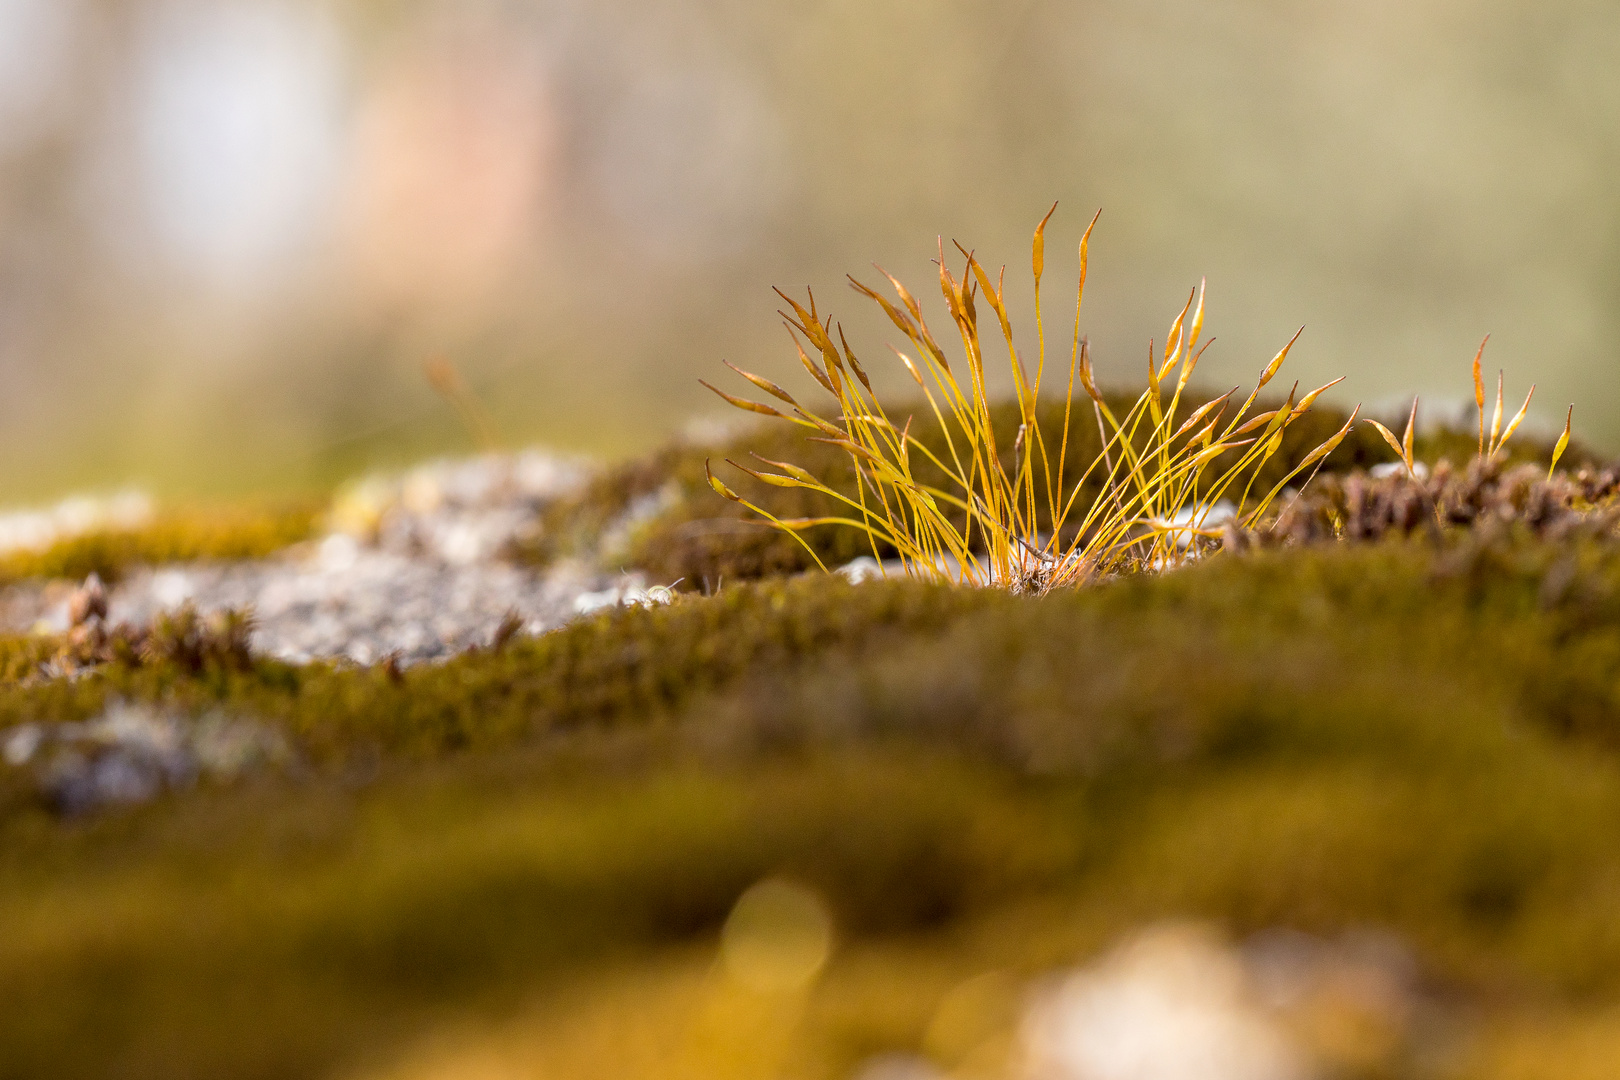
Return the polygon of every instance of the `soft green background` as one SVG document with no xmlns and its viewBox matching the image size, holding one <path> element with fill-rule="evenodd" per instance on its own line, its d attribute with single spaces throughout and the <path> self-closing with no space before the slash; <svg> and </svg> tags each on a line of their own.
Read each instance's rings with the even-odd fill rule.
<svg viewBox="0 0 1620 1080">
<path fill-rule="evenodd" d="M 813 285 L 877 367 L 889 336 L 840 284 L 842 274 L 881 260 L 928 300 L 936 235 L 959 238 L 1027 288 L 1029 230 L 1054 199 L 1062 201 L 1047 254 L 1053 338 L 1068 336 L 1074 244 L 1089 214 L 1102 207 L 1084 323 L 1105 376 L 1136 379 L 1144 352 L 1203 274 L 1210 280 L 1211 383 L 1245 381 L 1301 323 L 1308 327 L 1291 370 L 1308 383 L 1349 375 L 1340 399 L 1390 407 L 1413 390 L 1452 408 L 1469 393 L 1468 362 L 1485 332 L 1513 395 L 1538 382 L 1536 417 L 1551 427 L 1573 400 L 1579 432 L 1605 448 L 1620 447 L 1620 388 L 1612 377 L 1620 279 L 1620 14 L 1611 3 L 1513 0 L 1125 0 L 1065 3 L 1058 0 L 606 0 L 553 3 L 59 1 L 79 14 L 32 82 L 0 79 L 0 454 L 0 496 L 15 499 L 135 479 L 171 492 L 222 493 L 322 485 L 358 469 L 470 443 L 421 376 L 428 356 L 455 358 L 509 439 L 626 454 L 717 410 L 696 383 L 727 358 L 768 374 L 795 371 L 769 287 Z M 38 0 L 0 0 L 0 35 L 39 34 Z M 265 214 L 254 255 L 214 243 L 253 212 Z"/>
</svg>

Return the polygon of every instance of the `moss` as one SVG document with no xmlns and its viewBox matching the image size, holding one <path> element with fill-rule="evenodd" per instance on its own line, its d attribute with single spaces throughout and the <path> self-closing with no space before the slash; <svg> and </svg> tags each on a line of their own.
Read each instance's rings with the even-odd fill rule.
<svg viewBox="0 0 1620 1080">
<path fill-rule="evenodd" d="M 288 505 L 245 506 L 214 508 L 171 508 L 161 511 L 150 523 L 134 528 L 100 529 L 60 540 L 40 552 L 20 550 L 0 555 L 0 583 L 35 578 L 81 579 L 94 572 L 109 582 L 117 580 L 134 566 L 200 559 L 259 559 L 314 535 L 321 509 L 312 503 Z"/>
<path fill-rule="evenodd" d="M 0 1076 L 272 1077 L 324 1074 L 369 1044 L 407 1041 L 445 1001 L 508 1009 L 529 988 L 608 955 L 691 939 L 717 924 L 741 890 L 768 873 L 785 870 L 838 898 L 848 932 L 870 934 L 986 909 L 1006 890 L 1048 879 L 1072 860 L 1064 841 L 1050 837 L 1044 804 L 992 775 L 943 762 L 862 760 L 724 774 L 674 767 L 655 776 L 583 777 L 523 758 L 380 779 L 358 793 L 330 783 L 307 784 L 292 804 L 259 791 L 197 796 L 167 813 L 94 823 L 55 837 L 47 854 L 9 830 L 0 963 L 11 988 L 0 1024 Z"/>
<path fill-rule="evenodd" d="M 704 464 L 707 459 L 745 497 L 780 518 L 812 517 L 845 512 L 834 500 L 802 489 L 769 487 L 722 465 L 725 458 L 756 466 L 756 457 L 788 461 L 808 469 L 837 491 L 855 498 L 855 477 L 849 457 L 835 448 L 810 440 L 800 428 L 779 421 L 755 424 L 720 446 L 674 445 L 608 472 L 577 498 L 552 508 L 548 514 L 545 545 L 531 553 L 539 557 L 590 551 L 598 536 L 613 529 L 639 501 L 655 508 L 607 559 L 643 569 L 660 582 L 680 581 L 687 590 L 709 591 L 723 583 L 811 569 L 815 562 L 795 541 L 744 508 L 718 498 L 705 483 Z M 1308 453 L 1343 427 L 1347 414 L 1321 406 L 1291 425 L 1279 450 L 1258 474 L 1256 486 L 1264 491 L 1285 477 Z M 1392 450 L 1370 426 L 1359 425 L 1323 463 L 1323 474 L 1342 473 L 1398 460 Z M 807 543 L 829 567 L 872 553 L 870 541 L 854 529 L 826 526 L 803 531 Z M 1082 475 L 1101 452 L 1101 442 L 1088 404 L 1073 413 L 1062 474 L 1071 480 Z M 1422 460 L 1468 460 L 1476 451 L 1472 435 L 1444 430 L 1418 440 L 1414 449 Z M 893 415 L 913 417 L 912 435 L 947 461 L 947 448 L 937 423 L 923 408 L 899 408 Z M 1003 465 L 1012 470 L 1018 425 L 1016 404 L 999 405 L 995 424 Z M 1547 461 L 1552 447 L 1522 439 L 1510 445 L 1503 462 Z M 1041 405 L 1040 428 L 1059 443 L 1049 449 L 1056 460 L 1063 424 L 1061 404 L 1049 400 Z M 919 455 L 914 463 L 919 480 L 942 485 L 943 474 Z M 1094 473 L 1079 501 L 1083 507 L 1101 491 L 1101 476 Z M 1591 456 L 1578 447 L 1566 454 L 1565 465 L 1590 464 Z M 1111 394 L 1110 405 L 1122 416 L 1134 399 Z M 1190 393 L 1183 417 L 1210 395 Z M 1042 508 L 1043 529 L 1051 516 Z M 1256 406 L 1261 411 L 1283 403 Z"/>
<path fill-rule="evenodd" d="M 67 640 L 0 637 L 0 668 L 21 679 L 0 690 L 0 724 L 45 717 L 74 720 L 90 715 L 110 696 L 169 701 L 199 709 L 218 702 L 282 722 L 322 761 L 339 761 L 376 750 L 425 756 L 460 748 L 508 745 L 515 740 L 630 716 L 673 713 L 753 669 L 784 669 L 839 647 L 864 647 L 886 637 L 935 632 L 997 598 L 996 594 L 896 583 L 857 588 L 834 578 L 804 577 L 724 590 L 718 597 L 666 606 L 620 608 L 541 637 L 516 637 L 499 650 L 475 651 L 444 664 L 394 671 L 384 665 L 368 669 L 315 664 L 299 667 L 261 659 L 243 664 L 227 640 L 172 625 L 154 633 L 171 647 L 109 650 L 113 661 L 74 680 L 40 679 L 32 662 L 73 646 Z"/>
<path fill-rule="evenodd" d="M 710 598 L 687 597 L 674 605 L 620 608 L 538 637 L 515 637 L 504 646 L 405 671 L 245 659 L 227 640 L 168 626 L 174 647 L 111 650 L 112 661 L 70 682 L 39 678 L 38 665 L 67 644 L 44 636 L 0 637 L 0 723 L 46 717 L 80 719 L 110 695 L 205 704 L 220 701 L 284 722 L 325 760 L 340 760 L 353 748 L 430 755 L 465 747 L 484 747 L 634 717 L 678 715 L 698 701 L 765 671 L 774 700 L 789 701 L 778 685 L 784 673 L 833 656 L 845 658 L 828 701 L 840 701 L 863 670 L 848 658 L 914 650 L 918 701 L 930 685 L 944 691 L 984 665 L 949 651 L 994 658 L 1008 672 L 1070 670 L 1048 650 L 1100 626 L 1099 653 L 1151 656 L 1148 637 L 1208 650 L 1235 634 L 1234 651 L 1259 634 L 1284 638 L 1303 630 L 1325 652 L 1355 645 L 1368 627 L 1387 627 L 1389 640 L 1421 639 L 1421 649 L 1454 660 L 1509 651 L 1491 668 L 1496 675 L 1523 669 L 1524 682 L 1553 690 L 1577 676 L 1594 681 L 1577 696 L 1595 692 L 1608 671 L 1606 627 L 1620 626 L 1620 550 L 1602 536 L 1577 532 L 1551 542 L 1522 530 L 1503 528 L 1349 548 L 1336 545 L 1215 559 L 1188 572 L 1121 580 L 1104 588 L 1056 593 L 1038 601 L 998 593 L 895 581 L 858 586 L 818 574 L 731 587 Z M 1144 673 L 1117 683 L 1139 700 L 1158 682 Z M 1588 663 L 1562 665 L 1553 650 L 1585 649 Z M 1337 623 L 1306 617 L 1332 611 Z M 899 701 L 883 715 L 902 715 Z"/>
<path fill-rule="evenodd" d="M 1620 941 L 1611 930 L 1620 836 L 1620 545 L 1603 536 L 1500 529 L 1216 557 L 1186 571 L 1036 599 L 894 582 L 857 587 L 819 576 L 738 586 L 662 608 L 619 610 L 548 635 L 408 672 L 137 656 L 72 681 L 27 678 L 42 639 L 0 641 L 0 718 L 57 721 L 89 715 L 112 693 L 199 708 L 215 703 L 275 721 L 298 738 L 303 775 L 175 796 L 131 812 L 59 821 L 15 786 L 0 789 L 0 966 L 0 1075 L 263 1076 L 335 1073 L 458 1017 L 510 1015 L 522 1001 L 592 986 L 610 969 L 641 985 L 674 954 L 704 957 L 734 896 L 763 875 L 786 872 L 826 896 L 840 926 L 840 955 L 797 1037 L 803 1076 L 846 1076 L 860 1053 L 919 1047 L 936 988 L 988 969 L 1040 973 L 1159 917 L 1206 917 L 1239 933 L 1279 925 L 1326 933 L 1374 925 L 1412 944 L 1427 974 L 1491 1025 L 1620 1003 Z M 628 994 L 600 1030 L 631 1034 L 653 1022 Z M 634 1038 L 600 1038 L 595 1051 L 610 1065 Z"/>
</svg>

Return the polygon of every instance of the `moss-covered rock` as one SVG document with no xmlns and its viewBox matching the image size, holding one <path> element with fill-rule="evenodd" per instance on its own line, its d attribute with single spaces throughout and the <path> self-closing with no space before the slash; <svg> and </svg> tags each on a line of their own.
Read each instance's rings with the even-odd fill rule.
<svg viewBox="0 0 1620 1080">
<path fill-rule="evenodd" d="M 714 938 L 739 894 L 763 877 L 790 877 L 826 903 L 838 931 L 832 964 L 780 1031 L 793 1076 L 843 1078 L 869 1053 L 937 1052 L 929 1034 L 948 990 L 990 970 L 1019 985 L 1161 918 L 1205 919 L 1237 935 L 1283 926 L 1327 936 L 1372 927 L 1405 943 L 1454 1024 L 1520 1032 L 1548 1063 L 1619 1034 L 1620 942 L 1612 930 L 1620 840 L 1620 542 L 1590 504 L 1613 498 L 1612 477 L 1543 481 L 1508 468 L 1434 473 L 1428 481 L 1333 479 L 1294 510 L 1326 531 L 1279 529 L 1293 543 L 1241 544 L 1175 574 L 1135 576 L 1040 598 L 898 581 L 855 584 L 802 569 L 802 551 L 708 491 L 702 461 L 752 453 L 801 463 L 838 485 L 852 483 L 847 457 L 782 425 L 749 431 L 725 448 L 676 447 L 620 469 L 549 519 L 552 551 L 593 548 L 609 532 L 626 562 L 704 589 L 666 606 L 619 608 L 537 638 L 518 635 L 436 666 L 291 666 L 248 655 L 241 621 L 174 618 L 144 631 L 0 637 L 0 750 L 19 727 L 83 723 L 122 701 L 177 717 L 231 716 L 287 741 L 289 762 L 226 786 L 203 780 L 134 808 L 65 816 L 23 753 L 0 771 L 0 1077 L 368 1075 L 427 1033 L 537 1010 L 547 1045 L 576 1040 L 599 1076 L 722 1075 L 677 1016 L 712 1014 Z M 114 576 L 137 561 L 261 555 L 309 534 L 311 510 L 165 518 L 148 530 L 76 540 L 10 572 Z M 1343 422 L 1327 411 L 1302 419 L 1268 471 L 1278 476 Z M 1380 438 L 1360 428 L 1328 462 L 1328 476 L 1394 459 Z M 1480 1039 L 1456 1075 L 1505 1076 L 1513 1047 Z M 785 517 L 825 512 L 803 493 L 758 487 L 748 493 Z M 1425 1076 L 1421 1060 L 1399 1049 L 1349 1077 Z M 829 563 L 863 553 L 857 534 L 831 529 L 810 534 Z M 638 1065 L 625 1054 L 662 1023 L 679 1035 Z M 1095 427 L 1072 430 L 1069 470 L 1096 454 Z M 1473 442 L 1447 434 L 1418 447 L 1433 456 Z M 1402 526 L 1412 499 L 1424 528 Z"/>
<path fill-rule="evenodd" d="M 590 993 L 610 968 L 644 980 L 674 955 L 706 955 L 732 900 L 754 880 L 784 873 L 826 898 L 839 928 L 839 951 L 797 1036 L 804 1076 L 844 1076 L 866 1052 L 923 1049 L 930 1012 L 950 984 L 990 968 L 1033 975 L 1163 916 L 1210 919 L 1239 934 L 1279 925 L 1328 935 L 1368 925 L 1399 936 L 1431 979 L 1489 1026 L 1585 1013 L 1620 1001 L 1620 947 L 1611 929 L 1620 833 L 1620 548 L 1605 534 L 1545 539 L 1509 528 L 1376 543 L 1282 548 L 1041 599 L 896 582 L 854 586 L 820 576 L 726 588 L 660 608 L 617 611 L 549 635 L 406 672 L 133 657 L 70 680 L 28 677 L 40 639 L 6 641 L 0 717 L 50 723 L 93 716 L 112 695 L 183 711 L 224 707 L 284 730 L 298 746 L 304 771 L 166 797 L 142 809 L 63 821 L 32 797 L 16 770 L 0 770 L 0 983 L 0 1075 L 267 1076 L 339 1073 L 451 1017 L 506 1015 L 531 994 Z M 628 996 L 606 1030 L 629 1036 L 653 1022 Z M 663 1066 L 699 1069 L 701 1045 L 679 1043 Z M 624 1048 L 605 1036 L 597 1051 L 609 1065 Z"/>
</svg>

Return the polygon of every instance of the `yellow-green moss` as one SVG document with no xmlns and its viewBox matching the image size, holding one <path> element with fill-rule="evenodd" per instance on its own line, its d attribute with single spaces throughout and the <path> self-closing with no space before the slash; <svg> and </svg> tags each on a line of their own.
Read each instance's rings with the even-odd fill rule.
<svg viewBox="0 0 1620 1080">
<path fill-rule="evenodd" d="M 0 684 L 0 721 L 78 719 L 115 694 L 201 709 L 218 704 L 279 724 L 300 746 L 302 772 L 167 797 L 146 808 L 66 821 L 51 817 L 11 772 L 0 795 L 0 950 L 0 1075 L 269 1076 L 331 1074 L 455 1017 L 502 1014 L 531 995 L 583 984 L 609 964 L 633 973 L 678 949 L 706 950 L 731 901 L 758 877 L 787 872 L 826 896 L 871 1000 L 909 1000 L 915 986 L 993 968 L 1036 973 L 1161 916 L 1207 917 L 1234 930 L 1384 928 L 1412 945 L 1426 973 L 1487 1024 L 1526 1008 L 1557 1017 L 1620 1002 L 1620 940 L 1611 932 L 1620 848 L 1620 546 L 1596 535 L 1545 542 L 1512 530 L 1216 557 L 1189 570 L 1037 599 L 901 583 L 852 586 L 819 576 L 738 586 L 662 608 L 616 611 L 548 635 L 408 672 L 156 661 L 115 665 L 80 679 Z M 846 1076 L 861 1052 L 919 1047 L 921 1022 L 906 1012 L 827 1007 L 807 1019 L 805 1076 Z M 23 673 L 37 641 L 0 644 L 7 672 Z M 836 961 L 828 987 L 857 977 Z"/>
<path fill-rule="evenodd" d="M 105 528 L 62 539 L 40 551 L 20 550 L 0 555 L 0 583 L 33 578 L 83 578 L 93 571 L 108 581 L 115 581 L 134 566 L 200 559 L 259 559 L 312 536 L 322 509 L 315 503 L 281 505 L 163 509 L 148 523 L 132 528 Z"/>
</svg>

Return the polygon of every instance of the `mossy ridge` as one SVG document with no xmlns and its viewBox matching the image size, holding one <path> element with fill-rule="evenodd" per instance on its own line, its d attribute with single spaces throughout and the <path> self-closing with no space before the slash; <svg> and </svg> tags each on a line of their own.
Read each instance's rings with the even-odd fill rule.
<svg viewBox="0 0 1620 1080">
<path fill-rule="evenodd" d="M 998 657 L 1010 673 L 1052 659 L 1052 644 L 1097 636 L 1096 652 L 1130 668 L 1134 649 L 1146 657 L 1183 647 L 1241 654 L 1257 642 L 1303 634 L 1324 651 L 1357 648 L 1364 637 L 1406 642 L 1429 662 L 1480 667 L 1497 680 L 1512 676 L 1563 701 L 1599 701 L 1590 723 L 1559 713 L 1558 727 L 1620 741 L 1620 692 L 1605 689 L 1620 624 L 1620 549 L 1604 535 L 1578 532 L 1550 542 L 1523 528 L 1506 527 L 1356 545 L 1323 545 L 1217 558 L 1183 573 L 1123 578 L 1098 588 L 1052 594 L 1039 602 L 988 591 L 889 580 L 854 587 L 836 576 L 807 575 L 728 587 L 713 597 L 687 597 L 674 604 L 620 608 L 552 632 L 403 671 L 319 663 L 299 666 L 204 649 L 195 657 L 132 649 L 72 680 L 41 678 L 39 664 L 64 646 L 59 639 L 31 635 L 0 637 L 0 722 L 83 719 L 114 694 L 199 708 L 220 704 L 282 723 L 319 759 L 339 761 L 359 750 L 427 757 L 458 748 L 502 746 L 550 732 L 637 718 L 680 715 L 695 702 L 753 677 L 775 682 L 801 665 L 837 661 L 842 690 L 828 689 L 827 700 L 840 700 L 883 655 L 915 654 L 918 699 L 930 684 L 948 688 L 982 665 L 954 655 L 950 643 L 967 634 L 971 654 Z M 1560 664 L 1557 651 L 1582 650 L 1583 665 Z M 1144 674 L 1130 692 L 1150 695 L 1158 682 Z M 1137 630 L 1154 626 L 1156 647 Z M 1546 713 L 1552 698 L 1537 699 L 1534 708 Z"/>
<path fill-rule="evenodd" d="M 192 560 L 261 559 L 314 536 L 324 510 L 321 503 L 307 501 L 290 504 L 242 505 L 223 507 L 177 507 L 161 509 L 151 522 L 132 528 L 99 528 L 83 534 L 62 538 L 43 550 L 17 550 L 0 555 L 0 584 L 29 579 L 82 579 L 94 572 L 107 582 L 115 582 L 134 567 Z"/>
<path fill-rule="evenodd" d="M 801 577 L 733 587 L 707 599 L 690 598 L 674 605 L 620 608 L 538 637 L 517 637 L 498 649 L 476 650 L 445 663 L 398 671 L 385 664 L 364 669 L 321 663 L 297 666 L 257 657 L 248 663 L 223 662 L 204 649 L 194 663 L 163 653 L 126 651 L 75 680 L 40 679 L 38 664 L 72 643 L 42 636 L 0 636 L 0 671 L 10 677 L 0 688 L 0 725 L 43 718 L 72 721 L 92 715 L 112 695 L 200 708 L 220 704 L 283 724 L 319 760 L 339 761 L 367 751 L 429 756 L 458 748 L 503 745 L 549 731 L 630 717 L 672 714 L 700 695 L 719 690 L 749 670 L 788 667 L 835 649 L 867 647 L 883 636 L 928 635 L 999 598 L 986 592 L 890 582 L 858 587 L 838 579 Z"/>
<path fill-rule="evenodd" d="M 780 423 L 753 423 L 722 445 L 676 444 L 608 471 L 576 498 L 559 503 L 547 512 L 544 542 L 528 554 L 537 560 L 568 553 L 594 553 L 595 540 L 639 500 L 656 500 L 667 492 L 668 503 L 632 533 L 624 550 L 604 553 L 610 558 L 688 590 L 709 591 L 724 583 L 811 569 L 815 563 L 801 546 L 744 508 L 718 498 L 705 482 L 704 461 L 757 464 L 756 458 L 792 461 L 851 497 L 855 492 L 855 474 L 848 455 L 834 446 L 810 441 L 797 429 Z M 1255 488 L 1268 489 L 1343 425 L 1349 414 L 1331 407 L 1318 406 L 1289 425 L 1278 453 L 1257 474 Z M 780 518 L 815 517 L 839 510 L 832 500 L 804 489 L 774 487 L 727 471 L 726 478 L 745 498 Z M 1322 464 L 1323 474 L 1344 473 L 1400 460 L 1372 428 L 1358 425 Z M 820 525 L 800 532 L 829 567 L 873 552 L 870 541 L 855 529 Z M 1102 450 L 1101 438 L 1089 407 L 1075 409 L 1062 471 L 1071 481 L 1081 476 Z M 1442 429 L 1415 439 L 1416 458 L 1432 463 L 1444 458 L 1465 462 L 1474 453 L 1473 434 Z M 1015 401 L 997 406 L 998 451 L 1006 467 L 1013 468 L 1019 416 Z M 901 409 L 894 416 L 913 416 L 912 436 L 942 456 L 946 451 L 937 421 L 922 408 Z M 1503 463 L 1547 462 L 1553 448 L 1527 439 L 1509 445 L 1500 456 Z M 1039 406 L 1042 430 L 1061 431 L 1062 403 L 1046 400 Z M 919 478 L 929 483 L 943 480 L 923 455 L 913 462 Z M 1215 395 L 1190 391 L 1180 410 L 1182 419 Z M 1567 452 L 1563 463 L 1572 466 L 1596 460 L 1578 446 Z M 1100 470 L 1088 483 L 1080 501 L 1083 506 L 1101 492 Z M 1134 397 L 1108 393 L 1109 408 L 1127 410 Z M 1267 410 L 1283 403 L 1278 401 L 1256 407 Z M 1210 467 L 1219 474 L 1221 460 Z"/>
<path fill-rule="evenodd" d="M 895 583 L 851 587 L 819 576 L 727 590 L 660 609 L 626 611 L 391 680 L 384 671 L 263 665 L 250 672 L 131 669 L 0 692 L 8 711 L 84 710 L 108 692 L 227 702 L 282 719 L 338 768 L 62 825 L 18 805 L 0 819 L 1 980 L 23 988 L 0 1018 L 0 1062 L 60 1062 L 64 1046 L 87 1075 L 283 1075 L 328 1069 L 358 1047 L 387 1045 L 444 1010 L 500 1008 L 532 987 L 566 983 L 607 956 L 633 965 L 667 947 L 704 943 L 741 887 L 784 870 L 820 889 L 836 909 L 848 956 L 879 956 L 867 993 L 909 995 L 910 980 L 996 968 L 1038 973 L 1162 915 L 1209 917 L 1233 929 L 1387 927 L 1415 946 L 1430 974 L 1495 1017 L 1523 1002 L 1549 1013 L 1620 1000 L 1620 948 L 1609 929 L 1620 866 L 1620 699 L 1620 552 L 1603 538 L 1573 536 L 1553 544 L 1511 529 L 1497 534 L 1276 550 L 1040 599 Z M 827 1001 L 804 1034 L 822 1076 L 846 1075 L 857 1049 L 915 1048 L 928 1013 L 843 1010 Z M 163 1002 L 160 1013 L 95 1005 L 111 978 L 125 1001 Z M 624 689 L 566 705 L 575 692 L 610 680 Z M 355 786 L 367 747 L 386 751 Z M 895 959 L 884 943 L 908 943 L 916 960 Z"/>
</svg>

